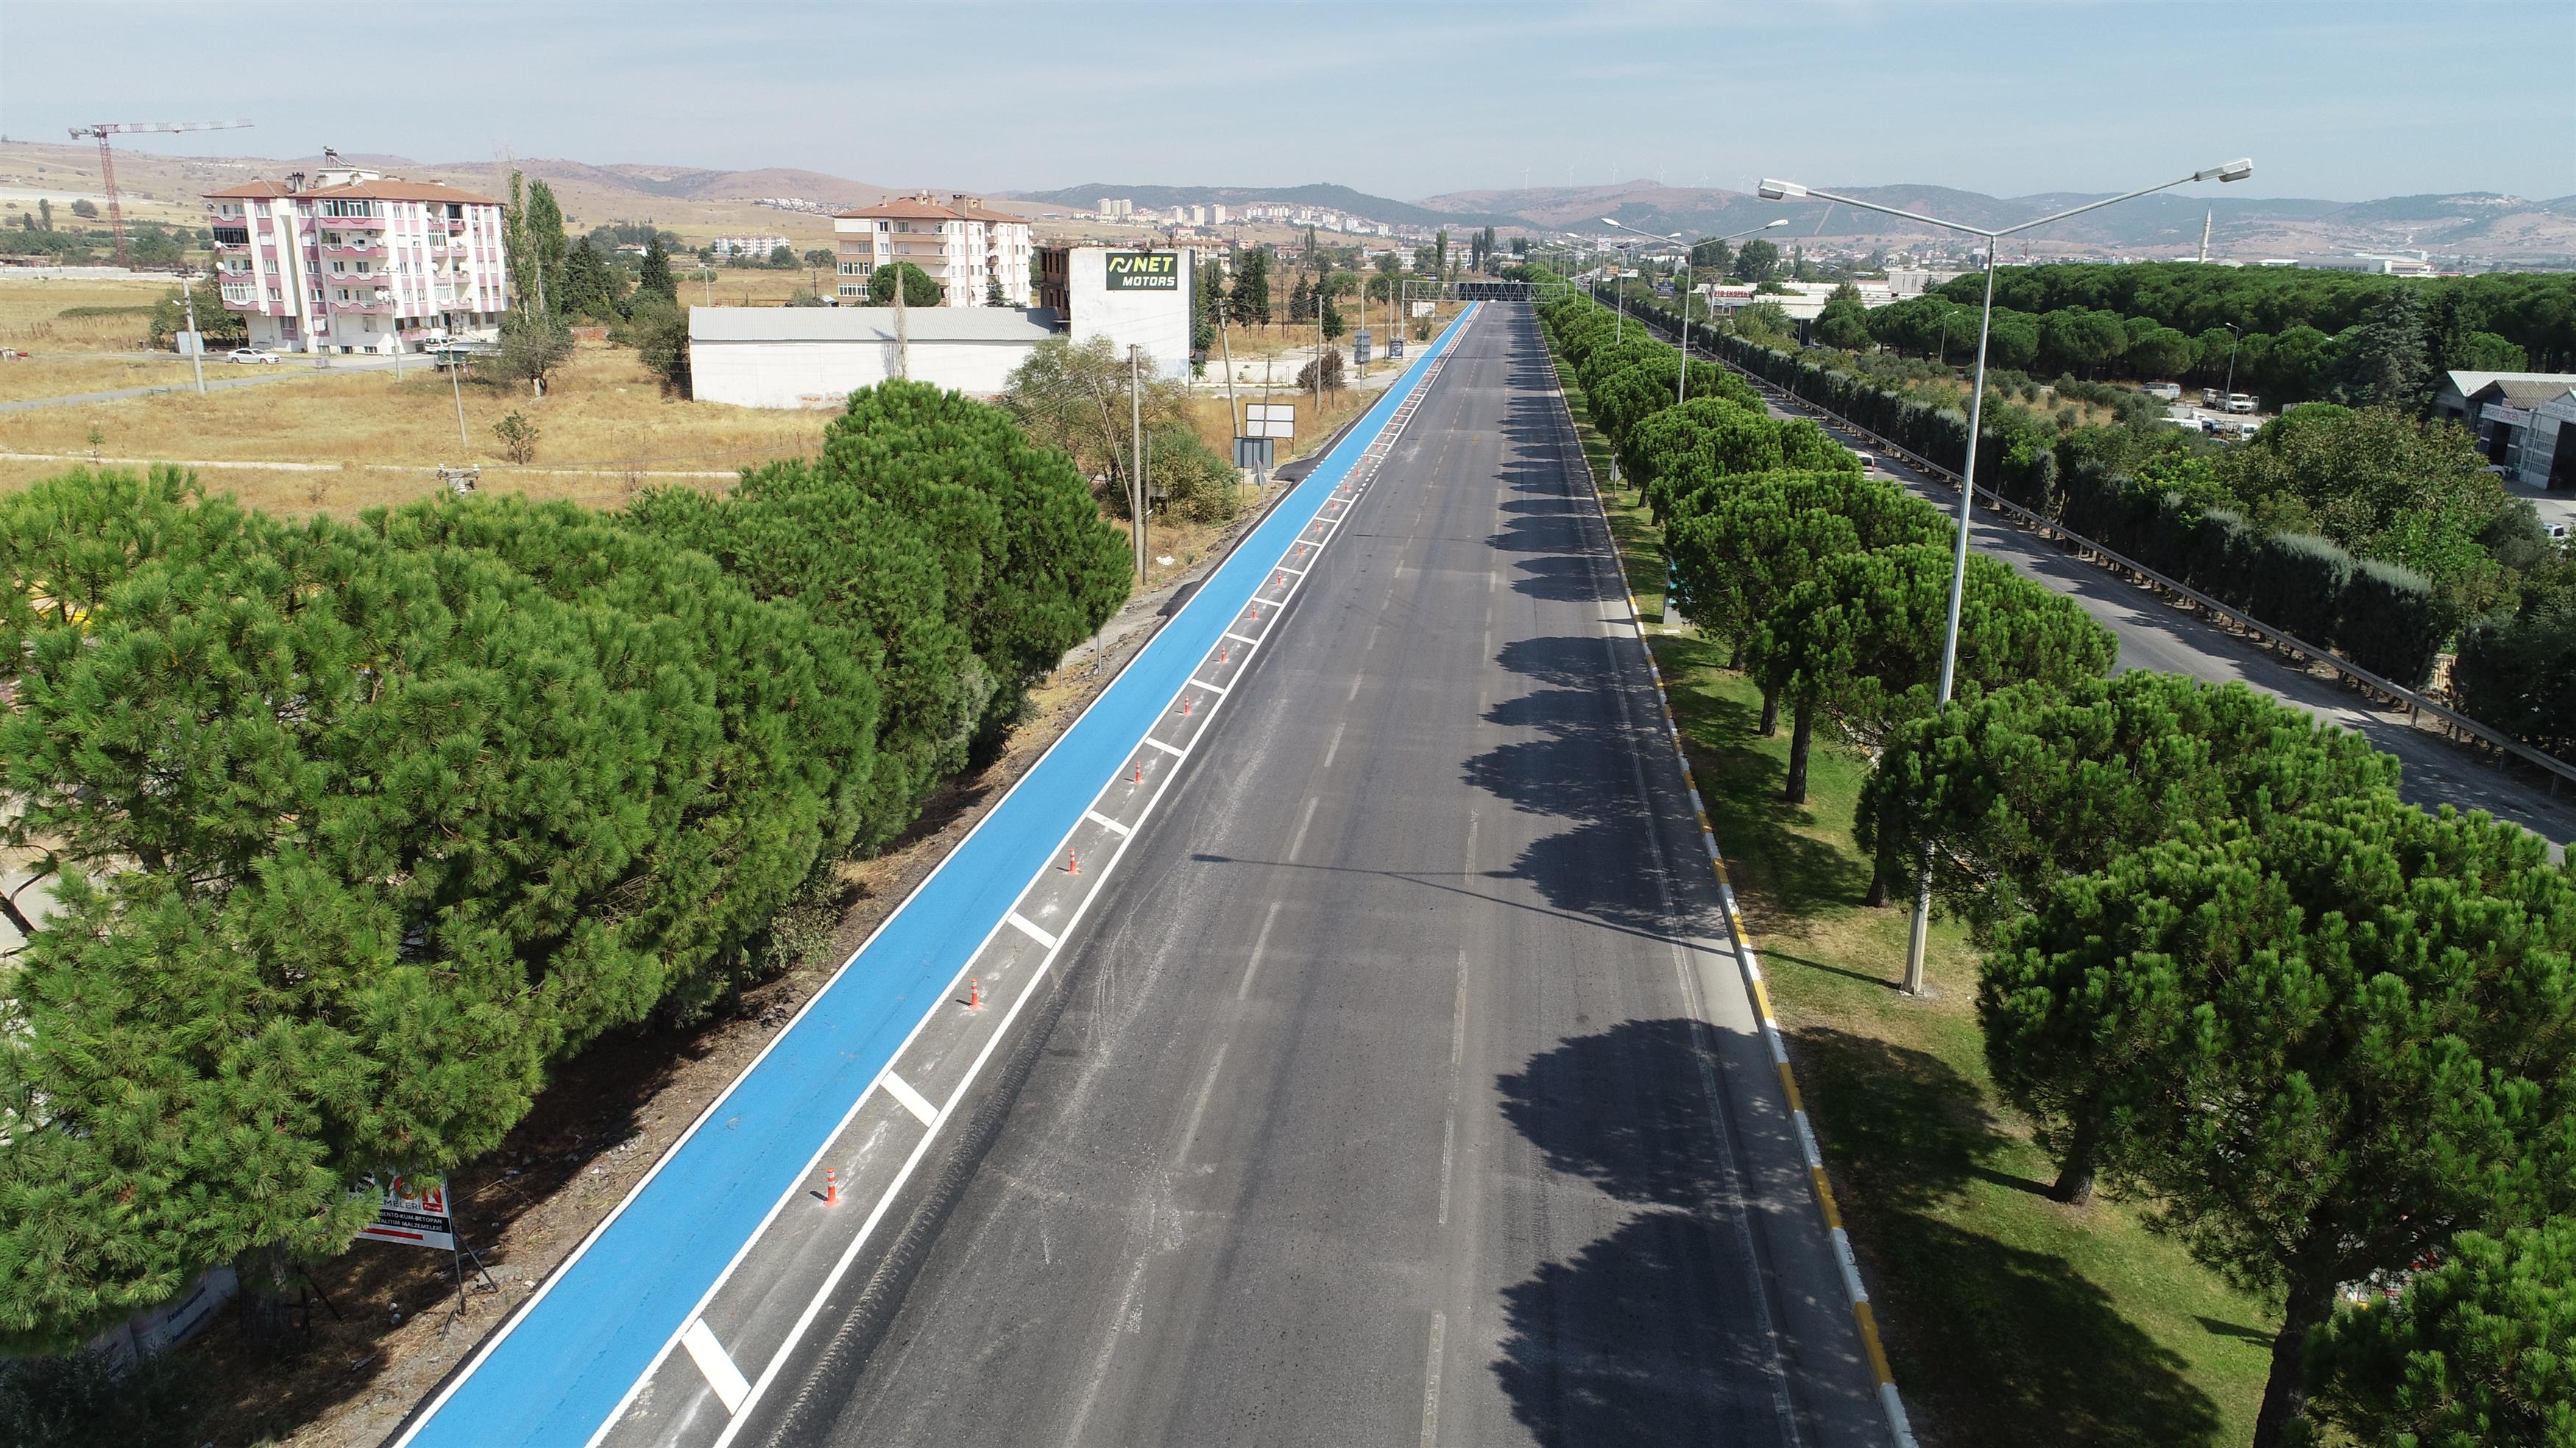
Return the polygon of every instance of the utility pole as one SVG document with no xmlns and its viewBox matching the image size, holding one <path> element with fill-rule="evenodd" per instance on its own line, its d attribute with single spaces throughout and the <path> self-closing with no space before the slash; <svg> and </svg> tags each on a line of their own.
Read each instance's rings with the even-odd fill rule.
<svg viewBox="0 0 2576 1448">
<path fill-rule="evenodd" d="M 202 396 L 206 393 L 203 365 L 204 340 L 198 326 L 193 304 L 194 273 L 182 270 L 181 283 L 190 343 L 190 352 L 197 393 Z"/>
<path fill-rule="evenodd" d="M 897 376 L 908 381 L 908 314 L 905 294 L 907 289 L 902 269 L 903 263 L 898 260 L 893 263 L 896 321 L 897 357 Z"/>
<path fill-rule="evenodd" d="M 470 457 L 471 442 L 467 435 L 465 419 L 461 401 L 461 370 L 464 364 L 464 356 L 451 342 L 447 355 L 447 366 L 450 371 L 461 446 Z"/>
<path fill-rule="evenodd" d="M 1141 422 L 1140 347 L 1130 344 L 1131 442 L 1131 471 L 1130 494 L 1137 573 L 1141 582 L 1146 576 L 1147 552 L 1146 492 L 1144 479 L 1143 440 Z M 900 294 L 900 274 L 898 270 L 898 294 Z"/>
</svg>

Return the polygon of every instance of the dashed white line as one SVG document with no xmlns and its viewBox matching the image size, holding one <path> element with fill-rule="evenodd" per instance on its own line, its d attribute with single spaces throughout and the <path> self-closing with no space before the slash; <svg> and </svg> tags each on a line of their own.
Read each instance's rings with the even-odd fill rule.
<svg viewBox="0 0 2576 1448">
<path fill-rule="evenodd" d="M 1185 757 L 1187 751 L 1148 735 L 1143 742 L 1149 745 L 1175 757 Z"/>
<path fill-rule="evenodd" d="M 1132 828 L 1095 810 L 1086 809 L 1085 818 L 1123 837 L 1132 834 Z"/>
<path fill-rule="evenodd" d="M 1015 910 L 1007 913 L 1005 919 L 1013 926 L 1048 950 L 1057 949 L 1058 939 Z"/>
<path fill-rule="evenodd" d="M 1347 720 L 1337 722 L 1323 762 L 1324 767 L 1328 768 L 1332 765 L 1338 750 L 1338 746 L 1347 724 Z"/>
<path fill-rule="evenodd" d="M 926 1126 L 934 1124 L 939 1112 L 927 1098 L 892 1071 L 888 1069 L 880 1078 L 881 1087 Z"/>
<path fill-rule="evenodd" d="M 1228 630 L 1223 634 L 1224 638 L 1238 642 L 1242 642 L 1250 646 L 1258 646 L 1261 640 L 1246 637 Z"/>
<path fill-rule="evenodd" d="M 1421 1448 L 1433 1448 L 1437 1440 L 1438 1406 L 1441 1370 L 1445 1341 L 1445 1314 L 1435 1310 L 1432 1315 L 1427 1356 L 1424 1400 L 1420 1441 Z"/>
<path fill-rule="evenodd" d="M 1268 940 L 1282 903 L 1274 899 L 1268 906 L 1261 929 L 1258 934 L 1244 974 L 1238 988 L 1237 998 L 1240 1002 L 1248 997 L 1248 991 L 1265 953 Z"/>
<path fill-rule="evenodd" d="M 750 1391 L 750 1385 L 708 1327 L 703 1317 L 692 1321 L 682 1335 L 682 1344 L 724 1406 L 729 1415 L 738 1411 Z"/>
<path fill-rule="evenodd" d="M 1226 687 L 1206 682 L 1193 676 L 1190 681 L 1191 685 L 1198 688 L 1205 689 L 1220 695 L 1225 695 L 1228 691 Z"/>
</svg>

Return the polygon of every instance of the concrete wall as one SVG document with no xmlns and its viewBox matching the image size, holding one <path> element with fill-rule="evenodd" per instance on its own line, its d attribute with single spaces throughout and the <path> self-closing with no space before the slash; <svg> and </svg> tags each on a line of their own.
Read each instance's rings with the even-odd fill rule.
<svg viewBox="0 0 2576 1448">
<path fill-rule="evenodd" d="M 815 340 L 733 341 L 699 339 L 691 343 L 691 388 L 695 399 L 767 408 L 840 408 L 851 391 L 881 383 L 895 374 L 895 348 L 891 342 Z M 914 341 L 909 346 L 910 378 L 981 398 L 1004 391 L 1008 375 L 1033 353 L 1034 341 Z"/>
</svg>

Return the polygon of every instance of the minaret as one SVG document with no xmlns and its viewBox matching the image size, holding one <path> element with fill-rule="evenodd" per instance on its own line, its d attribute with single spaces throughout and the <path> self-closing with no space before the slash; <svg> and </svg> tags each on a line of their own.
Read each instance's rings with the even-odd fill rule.
<svg viewBox="0 0 2576 1448">
<path fill-rule="evenodd" d="M 2211 223 L 2214 218 L 2214 208 L 2205 212 L 2204 230 L 2200 245 L 2198 259 L 2201 264 L 2206 264 L 2208 260 Z"/>
</svg>

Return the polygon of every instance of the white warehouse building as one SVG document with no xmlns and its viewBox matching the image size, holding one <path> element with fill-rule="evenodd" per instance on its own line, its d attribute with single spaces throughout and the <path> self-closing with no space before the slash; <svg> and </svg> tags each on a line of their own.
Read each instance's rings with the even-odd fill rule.
<svg viewBox="0 0 2576 1448">
<path fill-rule="evenodd" d="M 1185 251 L 1051 246 L 1039 255 L 1044 307 L 915 307 L 906 309 L 900 365 L 896 308 L 887 307 L 692 307 L 690 314 L 691 392 L 699 400 L 768 408 L 838 408 L 850 392 L 902 375 L 973 396 L 995 396 L 1006 389 L 1008 376 L 1048 337 L 1067 332 L 1076 344 L 1099 336 L 1120 352 L 1138 346 L 1156 375 L 1186 378 L 1190 373 L 1194 269 Z"/>
<path fill-rule="evenodd" d="M 1053 312 L 1007 308 L 908 308 L 900 343 L 894 307 L 785 308 L 691 307 L 690 312 L 691 392 L 698 399 L 767 408 L 838 408 L 852 392 L 903 375 L 973 396 L 991 397 L 1005 391 L 1008 377 L 1055 328 Z"/>
</svg>

